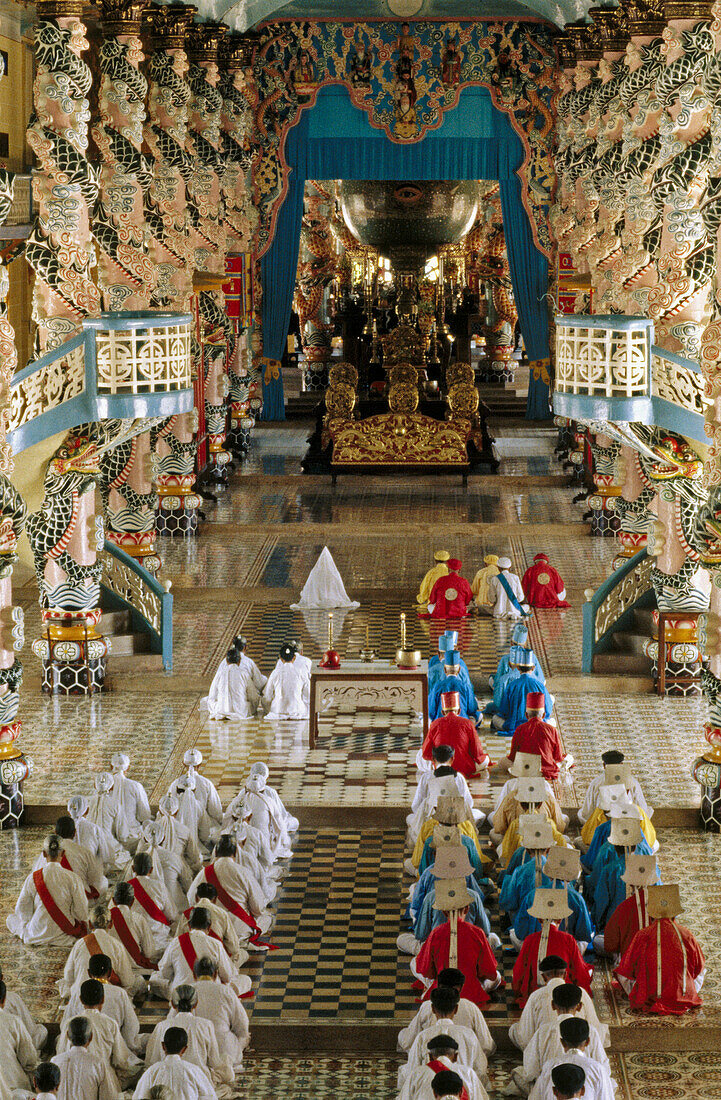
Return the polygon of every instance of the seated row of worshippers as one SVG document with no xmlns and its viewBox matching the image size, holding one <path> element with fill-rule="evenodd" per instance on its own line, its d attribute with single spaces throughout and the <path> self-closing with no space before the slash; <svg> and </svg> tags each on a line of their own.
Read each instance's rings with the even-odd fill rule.
<svg viewBox="0 0 721 1100">
<path fill-rule="evenodd" d="M 681 1014 L 699 1005 L 705 970 L 704 954 L 692 933 L 675 919 L 682 913 L 678 884 L 662 885 L 656 855 L 659 847 L 643 791 L 619 750 L 602 754 L 602 769 L 589 785 L 578 815 L 580 834 L 573 843 L 568 836 L 569 823 L 553 787 L 566 762 L 558 733 L 545 719 L 545 697 L 539 692 L 528 692 L 526 719 L 514 729 L 507 758 L 493 766 L 447 723 L 450 744 L 429 735 L 417 757 L 418 783 L 407 823 L 407 840 L 411 853 L 404 866 L 413 879 L 405 915 L 410 927 L 397 938 L 398 950 L 410 956 L 410 971 L 423 998 L 418 1014 L 399 1035 L 398 1046 L 409 1058 L 399 1071 L 398 1100 L 431 1100 L 446 1097 L 486 1100 L 487 1062 L 494 1048 L 482 1011 L 509 981 L 522 1013 L 509 1035 L 523 1056 L 508 1090 L 539 1100 L 584 1096 L 585 1100 L 612 1100 L 615 1088 L 606 1052 L 609 1031 L 599 1020 L 592 1001 L 593 954 L 610 958 L 619 989 L 628 995 L 631 1009 L 644 1013 Z M 485 767 L 507 779 L 497 793 L 489 817 L 476 807 L 468 783 Z M 497 959 L 504 955 L 517 956 L 510 976 Z M 479 737 L 472 723 L 467 736 Z M 495 931 L 488 914 L 495 909 Z"/>
<path fill-rule="evenodd" d="M 513 570 L 513 563 L 509 557 L 489 554 L 484 557 L 483 564 L 470 583 L 461 573 L 464 563 L 444 549 L 434 552 L 434 564 L 422 578 L 416 600 L 416 610 L 420 618 L 456 619 L 465 617 L 471 612 L 490 614 L 497 620 L 520 619 L 528 615 L 531 608 L 564 609 L 570 606 L 566 600 L 565 586 L 557 570 L 551 565 L 545 552 L 537 554 L 521 579 Z"/>
<path fill-rule="evenodd" d="M 6 922 L 9 932 L 29 946 L 64 948 L 69 952 L 58 987 L 63 1005 L 55 1054 L 43 1063 L 41 1053 L 50 1054 L 47 1030 L 33 1019 L 19 995 L 0 982 L 0 1100 L 116 1100 L 125 1089 L 137 1100 L 163 1095 L 170 1100 L 215 1100 L 232 1094 L 249 1039 L 248 1017 L 241 1001 L 252 995 L 250 978 L 242 969 L 252 955 L 272 948 L 263 938 L 274 922 L 273 902 L 292 853 L 292 836 L 300 826 L 268 782 L 268 766 L 258 762 L 224 811 L 215 785 L 198 771 L 203 755 L 193 748 L 183 756 L 188 771 L 172 782 L 153 819 L 143 784 L 128 777 L 129 759 L 124 753 L 112 757 L 112 772 L 97 775 L 93 796 L 73 795 L 24 882 L 15 909 Z M 167 1015 L 150 1034 L 141 1033 L 136 1008 L 148 997 L 169 1002 Z"/>
<path fill-rule="evenodd" d="M 261 714 L 266 720 L 307 720 L 309 712 L 311 660 L 302 654 L 302 645 L 294 641 L 281 644 L 276 666 L 266 678 L 247 652 L 247 639 L 238 635 L 234 640 L 212 681 L 208 696 L 201 699 L 200 706 L 213 719 L 249 720 Z"/>
</svg>

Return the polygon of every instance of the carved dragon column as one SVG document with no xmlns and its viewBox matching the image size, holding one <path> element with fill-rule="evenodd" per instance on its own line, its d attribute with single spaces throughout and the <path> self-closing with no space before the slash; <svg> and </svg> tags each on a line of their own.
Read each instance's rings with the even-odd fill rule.
<svg viewBox="0 0 721 1100">
<path fill-rule="evenodd" d="M 151 167 L 142 150 L 148 84 L 138 65 L 144 60 L 140 36 L 141 17 L 148 0 L 101 0 L 103 37 L 99 53 L 101 80 L 98 99 L 99 119 L 92 133 L 101 156 L 100 197 L 94 216 L 93 228 L 98 248 L 98 281 L 105 309 L 113 312 L 146 311 L 155 286 L 155 274 L 147 243 L 153 224 L 144 221 L 145 199 L 152 180 Z M 161 564 L 155 549 L 157 494 L 152 483 L 149 433 L 143 433 L 126 446 L 111 451 L 101 458 L 101 485 L 105 513 L 107 538 L 154 572 Z"/>
<path fill-rule="evenodd" d="M 223 100 L 218 88 L 220 77 L 218 65 L 219 45 L 227 27 L 214 23 L 195 23 L 190 25 L 188 54 L 191 62 L 189 78 L 192 93 L 189 117 L 189 140 L 193 161 L 188 187 L 191 218 L 191 239 L 194 251 L 195 285 L 198 292 L 198 318 L 199 360 L 204 381 L 205 420 L 211 473 L 218 480 L 225 480 L 231 456 L 225 447 L 229 384 L 226 368 L 228 349 L 226 330 L 227 317 L 222 287 L 225 277 L 226 231 L 221 190 L 221 117 Z"/>
<path fill-rule="evenodd" d="M 146 220 L 153 228 L 150 250 L 156 276 L 152 306 L 185 313 L 191 309 L 193 266 L 186 184 L 192 170 L 190 153 L 186 150 L 190 87 L 186 78 L 188 63 L 184 47 L 188 28 L 196 9 L 190 5 L 174 4 L 166 6 L 152 6 L 145 12 L 144 27 L 151 56 L 147 71 L 149 82 L 148 113 L 144 134 L 153 158 L 151 183 L 146 199 Z M 195 408 L 189 412 L 175 417 L 150 433 L 151 445 L 159 503 L 156 523 L 158 535 L 188 537 L 197 535 L 200 496 L 193 491 L 197 446 L 198 412 Z"/>
<path fill-rule="evenodd" d="M 24 254 L 35 275 L 32 316 L 37 325 L 35 347 L 38 354 L 61 345 L 79 331 L 83 317 L 97 313 L 101 302 L 91 275 L 93 250 L 89 216 L 97 197 L 97 178 L 87 158 L 89 109 L 88 96 L 92 83 L 92 72 L 81 56 L 89 48 L 81 18 L 83 4 L 78 0 L 39 0 L 37 5 L 38 21 L 34 40 L 36 74 L 33 86 L 34 111 L 27 130 L 27 139 L 40 164 L 33 174 L 33 193 L 37 214 Z"/>
<path fill-rule="evenodd" d="M 591 511 L 591 528 L 590 533 L 592 537 L 613 537 L 619 526 L 619 520 L 615 510 L 615 500 L 621 493 L 620 487 L 616 482 L 616 464 L 620 448 L 616 441 L 605 435 L 597 433 L 591 435 L 591 447 L 594 465 L 593 472 L 594 492 L 588 499 L 588 504 Z"/>
<path fill-rule="evenodd" d="M 332 328 L 327 313 L 328 288 L 335 274 L 335 254 L 334 239 L 330 229 L 330 219 L 332 196 L 319 184 L 309 180 L 306 189 L 306 204 L 302 222 L 295 300 L 295 305 L 299 315 L 302 344 L 306 363 L 303 374 L 306 391 L 320 394 L 327 388 L 331 349 Z"/>
<path fill-rule="evenodd" d="M 598 158 L 596 137 L 597 127 L 595 101 L 599 86 L 596 69 L 601 52 L 598 42 L 594 41 L 592 28 L 585 24 L 569 24 L 565 31 L 570 36 L 576 61 L 576 67 L 573 76 L 575 91 L 569 94 L 565 105 L 568 109 L 568 126 L 573 137 L 567 156 L 567 170 L 575 192 L 572 207 L 574 225 L 567 237 L 579 274 L 588 273 L 588 251 L 595 241 L 598 231 L 597 222 L 599 198 L 593 176 Z"/>
<path fill-rule="evenodd" d="M 5 436 L 5 412 L 0 415 L 0 828 L 13 828 L 19 826 L 24 806 L 23 783 L 32 769 L 32 762 L 25 757 L 17 743 L 21 728 L 19 717 L 19 687 L 22 680 L 22 665 L 15 654 L 24 645 L 23 608 L 13 606 L 12 587 L 13 566 L 17 559 L 16 546 L 25 525 L 27 513 L 26 504 L 8 479 L 14 467 L 12 452 Z M 0 257 L 0 402 L 4 407 L 8 398 L 8 385 L 17 367 L 17 357 L 13 329 L 8 320 L 6 299 L 9 289 L 8 271 Z M 13 202 L 13 175 L 0 166 L 0 225 L 6 220 Z"/>
<path fill-rule="evenodd" d="M 614 501 L 614 511 L 619 523 L 617 534 L 619 550 L 613 564 L 614 569 L 646 546 L 648 529 L 651 518 L 649 508 L 655 494 L 654 489 L 649 486 L 640 469 L 637 452 L 628 446 L 621 446 L 616 465 L 616 477 L 622 490 Z"/>
<path fill-rule="evenodd" d="M 251 44 L 240 36 L 233 35 L 221 40 L 222 77 L 220 89 L 223 99 L 221 119 L 222 125 L 223 170 L 221 179 L 224 202 L 225 223 L 228 235 L 226 270 L 232 281 L 224 287 L 226 295 L 226 329 L 229 345 L 227 370 L 230 390 L 230 421 L 229 444 L 234 453 L 241 456 L 246 455 L 255 421 L 251 402 L 256 399 L 260 384 L 254 373 L 248 369 L 248 318 L 247 303 L 241 297 L 247 294 L 246 280 L 252 278 L 246 261 L 253 248 L 253 236 L 257 221 L 257 212 L 252 202 L 250 169 L 252 162 L 250 137 L 253 116 L 246 83 L 253 76 L 250 67 Z M 233 294 L 232 302 L 228 295 L 229 286 Z"/>
</svg>

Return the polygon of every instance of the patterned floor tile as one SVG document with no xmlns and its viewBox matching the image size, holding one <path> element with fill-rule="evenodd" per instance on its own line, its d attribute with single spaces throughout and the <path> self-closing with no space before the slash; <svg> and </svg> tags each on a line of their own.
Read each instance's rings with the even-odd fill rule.
<svg viewBox="0 0 721 1100">
<path fill-rule="evenodd" d="M 321 1100 L 360 1100 L 367 1097 L 379 1100 L 389 1100 L 396 1095 L 396 1082 L 399 1060 L 391 1057 L 361 1058 L 316 1056 L 305 1058 L 263 1056 L 256 1054 L 246 1058 L 244 1072 L 239 1091 L 240 1100 L 266 1100 L 273 1096 L 281 1096 L 288 1100 L 307 1100 L 311 1097 Z"/>
<path fill-rule="evenodd" d="M 692 1051 L 685 1053 L 662 1051 L 649 1052 L 620 1055 L 620 1073 L 615 1074 L 630 1100 L 719 1100 L 721 1096 L 721 1051 Z"/>
</svg>

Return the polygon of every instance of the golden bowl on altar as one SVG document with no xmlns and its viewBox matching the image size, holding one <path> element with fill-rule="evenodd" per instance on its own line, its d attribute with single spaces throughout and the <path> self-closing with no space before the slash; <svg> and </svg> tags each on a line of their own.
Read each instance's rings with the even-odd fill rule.
<svg viewBox="0 0 721 1100">
<path fill-rule="evenodd" d="M 360 651 L 360 658 L 361 662 L 366 663 L 371 663 L 377 659 L 377 655 L 375 651 L 371 648 L 365 648 Z"/>
<path fill-rule="evenodd" d="M 403 649 L 398 649 L 396 653 L 395 661 L 397 666 L 404 669 L 414 669 L 419 667 L 422 658 L 421 651 L 411 651 Z"/>
</svg>

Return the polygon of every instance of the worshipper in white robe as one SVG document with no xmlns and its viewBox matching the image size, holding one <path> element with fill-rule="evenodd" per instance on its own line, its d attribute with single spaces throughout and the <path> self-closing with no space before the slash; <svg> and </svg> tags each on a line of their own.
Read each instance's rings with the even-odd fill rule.
<svg viewBox="0 0 721 1100">
<path fill-rule="evenodd" d="M 357 609 L 361 604 L 349 599 L 339 572 L 327 547 L 324 547 L 317 561 L 313 567 L 301 592 L 299 603 L 290 605 L 292 610 L 314 609 L 331 610 L 335 608 Z"/>
<path fill-rule="evenodd" d="M 116 839 L 110 831 L 89 820 L 88 814 L 90 803 L 84 795 L 72 795 L 67 804 L 68 812 L 75 822 L 76 830 L 75 841 L 100 859 L 106 873 L 111 870 L 123 871 L 128 861 L 128 852 Z"/>
<path fill-rule="evenodd" d="M 56 821 L 55 834 L 61 838 L 63 846 L 61 865 L 75 873 L 82 880 L 88 900 L 97 899 L 108 887 L 108 881 L 103 872 L 103 867 L 99 858 L 93 855 L 76 841 L 76 826 L 71 816 L 63 815 Z M 33 866 L 33 870 L 45 867 L 47 863 L 45 855 L 41 853 Z"/>
<path fill-rule="evenodd" d="M 252 816 L 252 809 L 246 810 L 244 801 L 245 789 L 241 787 L 241 791 L 228 805 L 222 824 L 215 837 L 215 843 L 224 834 L 231 835 L 247 851 L 251 851 L 264 870 L 271 877 L 277 879 L 283 877 L 283 869 L 276 864 L 269 836 L 250 824 Z"/>
<path fill-rule="evenodd" d="M 232 989 L 219 980 L 215 961 L 207 956 L 198 959 L 194 966 L 195 986 L 198 999 L 195 1008 L 195 1015 L 212 1022 L 215 1028 L 219 1051 L 229 1062 L 236 1073 L 242 1071 L 243 1053 L 249 1042 L 249 1023 L 247 1014 L 241 1002 Z"/>
<path fill-rule="evenodd" d="M 29 1075 L 33 1072 L 39 1060 L 39 1055 L 30 1035 L 22 1022 L 5 1008 L 6 994 L 6 987 L 4 982 L 0 980 L 0 1072 L 8 1089 L 27 1089 L 31 1083 Z"/>
<path fill-rule="evenodd" d="M 81 984 L 79 992 L 83 1011 L 76 1018 L 85 1018 L 89 1021 L 92 1032 L 92 1039 L 88 1049 L 99 1058 L 105 1067 L 109 1085 L 118 1094 L 134 1076 L 141 1065 L 140 1059 L 129 1049 L 120 1032 L 117 1022 L 111 1017 L 102 1012 L 105 993 L 103 984 L 95 980 L 89 979 Z M 71 1044 L 68 1033 L 69 1022 L 61 1027 L 57 1045 L 57 1054 L 68 1052 Z"/>
<path fill-rule="evenodd" d="M 133 1094 L 133 1100 L 146 1100 L 153 1095 L 153 1089 L 160 1086 L 165 1090 L 163 1095 L 170 1100 L 218 1100 L 217 1094 L 207 1073 L 192 1062 L 183 1057 L 188 1045 L 188 1036 L 182 1028 L 174 1027 L 166 1030 L 162 1044 L 164 1055 L 163 1059 L 146 1070 L 140 1079 Z"/>
<path fill-rule="evenodd" d="M 284 644 L 280 651 L 280 664 L 271 673 L 263 693 L 263 703 L 266 709 L 265 720 L 307 720 L 309 715 L 309 703 L 305 696 L 305 678 L 302 668 L 295 664 L 296 656 L 291 646 Z"/>
<path fill-rule="evenodd" d="M 94 782 L 95 794 L 90 797 L 87 814 L 88 820 L 105 832 L 109 832 L 127 851 L 131 827 L 127 821 L 120 800 L 114 795 L 115 778 L 110 772 L 100 772 L 95 777 Z M 135 846 L 134 841 L 131 846 Z"/>
<path fill-rule="evenodd" d="M 213 1023 L 195 1013 L 198 998 L 195 986 L 189 984 L 176 987 L 172 992 L 171 1007 L 165 1020 L 157 1024 L 148 1041 L 145 1058 L 147 1068 L 163 1059 L 162 1041 L 167 1030 L 172 1027 L 182 1028 L 186 1033 L 188 1040 L 187 1050 L 183 1057 L 208 1072 L 212 1080 L 225 1084 L 231 1084 L 234 1079 L 234 1073 L 228 1060 L 220 1054 Z"/>
<path fill-rule="evenodd" d="M 242 966 L 249 958 L 248 952 L 241 946 L 230 915 L 221 905 L 217 904 L 217 892 L 214 886 L 210 883 L 203 881 L 196 887 L 194 905 L 183 912 L 180 917 L 176 930 L 176 936 L 189 930 L 189 919 L 193 908 L 203 908 L 208 910 L 211 919 L 210 932 L 221 941 L 233 963 L 238 967 Z"/>
<path fill-rule="evenodd" d="M 248 976 L 240 973 L 231 961 L 222 944 L 209 936 L 210 914 L 206 909 L 196 909 L 190 914 L 189 931 L 171 940 L 159 963 L 157 972 L 150 976 L 150 989 L 155 995 L 168 1000 L 173 989 L 179 985 L 192 984 L 194 980 L 194 965 L 198 958 L 208 956 L 216 963 L 220 980 L 229 985 L 239 997 L 249 991 L 252 983 Z"/>
<path fill-rule="evenodd" d="M 458 1003 L 455 1019 L 455 1023 L 471 1030 L 476 1037 L 486 1057 L 495 1051 L 496 1045 L 480 1009 L 471 1001 L 461 997 Z M 397 1048 L 400 1052 L 408 1053 L 419 1035 L 435 1023 L 435 1018 L 430 1000 L 422 1002 L 416 1014 L 407 1027 L 401 1030 L 398 1035 Z M 438 979 L 440 985 L 443 971 Z"/>
<path fill-rule="evenodd" d="M 512 570 L 512 561 L 507 557 L 500 557 L 497 564 L 500 572 L 496 576 L 489 578 L 489 587 L 490 595 L 493 600 L 493 619 L 520 619 L 529 609 L 520 579 Z M 512 597 L 506 590 L 504 583 L 510 590 Z"/>
<path fill-rule="evenodd" d="M 286 821 L 288 816 L 279 798 L 275 800 L 267 787 L 267 767 L 262 764 L 252 766 L 251 772 L 228 808 L 235 816 L 240 816 L 267 837 L 273 860 L 289 858 L 292 854 L 291 840 Z M 237 812 L 242 806 L 242 815 Z"/>
<path fill-rule="evenodd" d="M 589 819 L 593 812 L 601 803 L 601 793 L 600 788 L 613 780 L 607 775 L 606 768 L 612 766 L 620 767 L 624 765 L 625 758 L 623 752 L 616 750 L 609 750 L 601 754 L 604 770 L 592 779 L 587 789 L 582 806 L 578 811 L 578 820 L 583 825 Z M 653 814 L 653 808 L 648 805 L 640 783 L 631 773 L 625 776 L 625 785 L 631 802 L 638 806 L 650 819 Z"/>
<path fill-rule="evenodd" d="M 133 967 L 132 961 L 126 949 L 119 940 L 109 934 L 108 929 L 110 921 L 108 911 L 104 904 L 98 904 L 91 912 L 89 925 L 90 931 L 86 936 L 76 941 L 66 962 L 62 978 L 57 983 L 62 998 L 69 997 L 72 988 L 85 978 L 89 959 L 94 955 L 100 953 L 108 956 L 111 960 L 113 969 L 121 985 L 132 996 L 143 993 L 147 987 L 143 978 Z"/>
<path fill-rule="evenodd" d="M 145 971 L 150 970 L 160 957 L 161 951 L 157 946 L 153 931 L 152 921 L 135 899 L 135 891 L 129 882 L 119 882 L 115 889 L 109 912 L 110 923 L 107 930 L 109 934 L 120 942 L 126 949 L 131 959 L 134 970 Z"/>
<path fill-rule="evenodd" d="M 150 821 L 145 824 L 138 846 L 139 852 L 149 854 L 152 860 L 153 874 L 157 877 L 162 878 L 171 899 L 174 917 L 185 907 L 187 891 L 192 879 L 192 875 L 185 861 L 164 844 L 166 833 L 165 827 L 162 821 Z"/>
<path fill-rule="evenodd" d="M 546 1023 L 542 1023 L 524 1050 L 522 1068 L 513 1071 L 513 1080 L 527 1092 L 540 1074 L 544 1065 L 549 1061 L 561 1056 L 563 1052 L 559 1028 L 560 1023 L 565 1019 L 575 1018 L 580 1015 L 582 1004 L 580 987 L 568 984 L 554 988 L 552 995 L 552 1004 L 556 1018 Z M 586 1054 L 610 1069 L 608 1059 L 603 1047 L 601 1037 L 594 1029 L 590 1029 L 590 1041 Z"/>
<path fill-rule="evenodd" d="M 559 956 L 547 956 L 539 965 L 540 974 L 544 984 L 530 994 L 523 1009 L 520 1019 L 512 1024 L 509 1029 L 509 1036 L 514 1045 L 523 1051 L 528 1045 L 533 1037 L 544 1024 L 554 1022 L 557 1018 L 552 1007 L 552 999 L 553 991 L 557 986 L 564 985 L 567 961 Z M 599 1021 L 591 996 L 580 986 L 582 1005 L 579 1015 L 598 1033 L 605 1048 L 611 1044 L 608 1026 Z"/>
<path fill-rule="evenodd" d="M 156 953 L 163 953 L 170 938 L 171 927 L 178 914 L 178 908 L 168 892 L 162 873 L 155 873 L 153 866 L 153 860 L 149 852 L 140 852 L 134 857 L 128 880 L 134 891 L 134 907 L 139 906 L 147 918 L 152 934 Z"/>
<path fill-rule="evenodd" d="M 187 776 L 194 780 L 193 791 L 203 809 L 217 826 L 221 823 L 223 816 L 222 804 L 216 788 L 210 780 L 197 771 L 203 761 L 203 754 L 196 748 L 186 750 L 183 759 L 184 764 L 188 767 Z"/>
<path fill-rule="evenodd" d="M 247 720 L 255 716 L 263 689 L 267 681 L 266 677 L 261 674 L 256 664 L 244 654 L 245 639 L 241 639 L 242 648 L 233 645 L 227 652 L 214 677 L 208 695 L 200 700 L 200 708 L 207 711 L 211 719 Z"/>
<path fill-rule="evenodd" d="M 96 1054 L 89 1049 L 93 1035 L 91 1024 L 87 1017 L 79 1016 L 68 1021 L 67 1032 L 70 1045 L 67 1051 L 56 1054 L 52 1061 L 60 1071 L 60 1086 L 57 1093 L 58 1100 L 117 1100 L 118 1092 L 112 1088 L 104 1065 Z"/>
<path fill-rule="evenodd" d="M 216 826 L 201 804 L 195 793 L 196 783 L 196 775 L 190 776 L 186 774 L 173 781 L 170 785 L 167 792 L 168 796 L 177 798 L 179 805 L 176 817 L 179 822 L 184 825 L 204 848 L 210 848 L 212 843 L 211 837 Z"/>
<path fill-rule="evenodd" d="M 428 1041 L 440 1035 L 451 1035 L 458 1043 L 458 1062 L 462 1065 L 472 1068 L 482 1083 L 486 1081 L 488 1065 L 486 1056 L 472 1030 L 455 1022 L 455 1018 L 460 998 L 455 990 L 439 986 L 432 990 L 430 997 L 433 1015 L 433 1022 L 417 1036 L 408 1054 L 407 1062 L 398 1069 L 398 1088 L 400 1092 L 409 1074 L 427 1062 Z"/>
<path fill-rule="evenodd" d="M 461 1078 L 469 1100 L 488 1100 L 488 1095 L 483 1085 L 472 1068 L 461 1064 L 458 1060 L 458 1043 L 452 1035 L 440 1034 L 429 1039 L 423 1063 L 408 1074 L 400 1091 L 398 1100 L 435 1100 L 431 1085 L 436 1073 L 442 1070 L 451 1070 Z"/>
<path fill-rule="evenodd" d="M 136 1053 L 143 1053 L 146 1037 L 140 1037 L 138 1018 L 127 991 L 121 986 L 112 984 L 110 980 L 113 968 L 110 957 L 103 954 L 90 956 L 86 973 L 76 981 L 70 992 L 68 1002 L 63 1011 L 61 1023 L 65 1023 L 84 1012 L 80 996 L 80 989 L 84 981 L 91 979 L 99 981 L 104 987 L 104 998 L 102 1013 L 114 1019 L 118 1025 L 122 1036 L 129 1048 Z"/>
<path fill-rule="evenodd" d="M 274 821 L 278 823 L 278 827 L 284 826 L 285 830 L 291 834 L 297 832 L 299 828 L 299 821 L 286 808 L 275 788 L 268 785 L 269 771 L 268 765 L 263 762 L 256 762 L 251 766 L 246 786 L 252 780 L 255 785 L 251 788 L 257 793 L 262 794 L 263 798 L 267 799 L 271 815 Z"/>
<path fill-rule="evenodd" d="M 36 1066 L 33 1077 L 34 1096 L 35 1100 L 57 1100 L 57 1093 L 60 1086 L 60 1069 L 52 1062 L 43 1062 Z M 0 1096 L 1 1100 L 6 1100 L 1 1087 Z M 10 1096 L 8 1091 L 8 1100 Z"/>
<path fill-rule="evenodd" d="M 28 1009 L 22 997 L 16 991 L 9 989 L 6 984 L 6 994 L 5 1001 L 3 1006 L 4 1010 L 17 1017 L 26 1028 L 34 1045 L 39 1052 L 44 1046 L 48 1037 L 48 1032 L 45 1027 L 37 1023 Z M 0 966 L 0 982 L 5 978 Z"/>
<path fill-rule="evenodd" d="M 155 821 L 158 843 L 182 860 L 191 876 L 197 873 L 203 862 L 198 843 L 197 832 L 194 832 L 179 819 L 180 802 L 176 795 L 167 794 L 160 799 Z M 162 825 L 162 831 L 156 828 Z"/>
<path fill-rule="evenodd" d="M 273 915 L 269 912 L 261 886 L 248 869 L 237 862 L 237 846 L 231 837 L 223 834 L 217 843 L 214 861 L 198 873 L 188 892 L 188 899 L 192 905 L 195 900 L 197 887 L 201 881 L 212 881 L 218 891 L 218 902 L 229 911 L 237 934 L 241 944 L 246 946 L 252 938 L 253 928 L 247 923 L 226 904 L 223 894 L 227 894 L 230 904 L 238 905 L 251 916 L 261 933 L 266 933 L 273 923 Z"/>
<path fill-rule="evenodd" d="M 559 1024 L 559 1032 L 561 1040 L 562 1054 L 551 1060 L 545 1062 L 538 1078 L 529 1095 L 529 1100 L 545 1100 L 552 1093 L 552 1073 L 555 1066 L 573 1064 L 581 1067 L 585 1074 L 583 1100 L 615 1100 L 617 1084 L 611 1076 L 608 1066 L 601 1063 L 589 1056 L 587 1052 L 590 1046 L 590 1029 L 587 1021 L 576 1017 L 571 1017 Z"/>
<path fill-rule="evenodd" d="M 48 861 L 45 867 L 30 874 L 25 880 L 14 911 L 6 920 L 7 929 L 26 944 L 71 947 L 78 936 L 85 933 L 88 916 L 88 905 L 82 881 L 74 873 L 63 868 L 60 862 L 63 851 L 62 840 L 54 834 L 46 838 L 42 851 Z M 46 891 L 48 896 L 45 900 L 40 895 Z"/>
<path fill-rule="evenodd" d="M 139 781 L 129 779 L 125 773 L 130 766 L 130 759 L 124 752 L 112 755 L 111 765 L 114 782 L 112 793 L 122 811 L 122 816 L 117 819 L 124 822 L 127 829 L 127 836 L 118 835 L 118 839 L 127 846 L 139 837 L 142 827 L 151 817 L 149 802 L 144 786 Z"/>
</svg>

